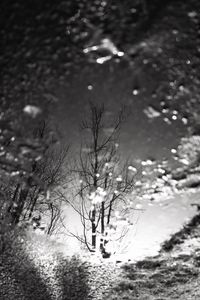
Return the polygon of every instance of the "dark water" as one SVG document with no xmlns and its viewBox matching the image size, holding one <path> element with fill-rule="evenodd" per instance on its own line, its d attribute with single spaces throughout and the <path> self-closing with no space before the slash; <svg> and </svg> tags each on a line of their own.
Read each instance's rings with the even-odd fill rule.
<svg viewBox="0 0 200 300">
<path fill-rule="evenodd" d="M 52 1 L 40 1 L 32 2 L 18 1 L 14 3 L 10 1 L 1 1 L 1 13 L 2 53 L 0 57 L 2 80 L 2 96 L 13 101 L 22 101 L 34 103 L 40 103 L 47 99 L 55 102 L 53 110 L 54 120 L 61 129 L 66 140 L 76 144 L 79 134 L 77 129 L 79 120 L 83 115 L 88 100 L 106 103 L 108 111 L 116 112 L 121 104 L 125 104 L 131 112 L 130 116 L 122 131 L 121 138 L 122 151 L 128 155 L 140 155 L 144 158 L 155 154 L 158 158 L 169 155 L 170 148 L 176 145 L 176 141 L 185 129 L 180 122 L 173 123 L 174 130 L 159 118 L 154 121 L 150 120 L 144 115 L 143 111 L 146 106 L 153 104 L 159 108 L 159 99 L 152 99 L 153 92 L 163 81 L 159 82 L 162 74 L 159 70 L 155 70 L 151 56 L 146 66 L 142 61 L 146 57 L 140 57 L 140 51 L 136 54 L 140 59 L 131 56 L 131 48 L 144 40 L 154 25 L 162 17 L 165 6 L 170 4 L 166 0 L 162 5 L 157 1 L 144 5 L 146 1 L 127 1 L 123 3 L 119 1 L 62 1 L 57 5 Z M 120 59 L 112 59 L 101 66 L 90 60 L 92 55 L 84 55 L 83 50 L 86 45 L 98 43 L 104 38 L 108 38 L 122 51 L 130 53 L 128 60 L 126 55 Z M 133 95 L 133 89 L 138 89 L 138 96 Z M 93 89 L 88 91 L 88 85 L 92 85 Z"/>
</svg>

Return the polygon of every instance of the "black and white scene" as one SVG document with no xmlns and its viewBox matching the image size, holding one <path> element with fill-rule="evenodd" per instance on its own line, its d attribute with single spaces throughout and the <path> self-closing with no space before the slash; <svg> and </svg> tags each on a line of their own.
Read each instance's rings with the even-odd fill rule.
<svg viewBox="0 0 200 300">
<path fill-rule="evenodd" d="M 4 0 L 0 0 L 0 7 L 0 300 L 200 300 L 200 0 Z"/>
</svg>

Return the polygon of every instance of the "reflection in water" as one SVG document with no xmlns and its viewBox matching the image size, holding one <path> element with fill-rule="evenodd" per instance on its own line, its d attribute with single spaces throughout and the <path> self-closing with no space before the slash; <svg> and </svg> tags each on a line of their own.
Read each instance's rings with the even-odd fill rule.
<svg viewBox="0 0 200 300">
<path fill-rule="evenodd" d="M 116 57 L 122 57 L 124 54 L 124 52 L 118 50 L 117 48 L 111 40 L 107 38 L 105 38 L 101 40 L 99 45 L 94 45 L 86 48 L 82 51 L 86 54 L 90 53 L 95 53 L 97 57 L 96 58 L 96 63 L 101 64 L 108 61 L 115 56 Z M 91 60 L 91 56 L 90 54 L 90 58 Z"/>
<path fill-rule="evenodd" d="M 97 103 L 106 103 L 108 117 L 116 112 L 122 104 L 126 106 L 130 114 L 121 131 L 119 147 L 123 159 L 130 158 L 133 172 L 138 160 L 144 168 L 136 185 L 141 187 L 142 180 L 150 171 L 146 168 L 154 167 L 154 160 L 160 164 L 158 179 L 149 189 L 146 198 L 146 204 L 136 202 L 136 208 L 147 206 L 137 226 L 140 242 L 134 235 L 131 239 L 134 253 L 152 243 L 164 237 L 170 226 L 175 230 L 184 220 L 185 216 L 190 216 L 189 195 L 184 206 L 179 197 L 160 206 L 160 198 L 165 199 L 166 195 L 172 197 L 172 187 L 164 184 L 174 181 L 176 188 L 194 188 L 199 186 L 199 176 L 190 173 L 198 173 L 197 168 L 190 169 L 189 155 L 181 155 L 177 149 L 181 137 L 185 135 L 191 123 L 199 123 L 199 113 L 194 111 L 198 105 L 199 82 L 197 69 L 199 53 L 196 35 L 197 14 L 193 7 L 182 7 L 184 14 L 176 15 L 180 10 L 176 3 L 154 1 L 145 8 L 133 1 L 122 2 L 114 1 L 110 7 L 108 1 L 83 2 L 77 1 L 75 6 L 71 1 L 59 4 L 52 3 L 33 7 L 21 2 L 7 7 L 3 1 L 3 9 L 7 12 L 1 19 L 5 25 L 2 31 L 5 50 L 0 60 L 3 72 L 2 91 L 2 100 L 9 99 L 10 102 L 25 101 L 24 112 L 33 117 L 41 113 L 38 105 L 43 98 L 56 103 L 51 117 L 62 132 L 64 142 L 71 142 L 73 154 L 77 151 L 80 140 L 78 122 L 87 111 L 88 100 Z M 198 130 L 190 139 L 182 140 L 183 144 L 187 142 L 193 148 L 193 142 L 200 138 Z M 172 174 L 165 174 L 166 167 L 175 169 L 180 166 L 179 172 Z M 152 196 L 150 189 L 164 192 Z M 190 42 L 189 49 L 193 49 L 188 58 L 188 48 L 186 44 Z M 167 166 L 163 167 L 162 162 L 167 161 Z M 154 231 L 159 235 L 154 238 Z M 149 8 L 149 16 L 145 13 Z M 161 5 L 164 12 L 160 13 Z M 150 223 L 153 229 L 150 233 Z M 90 151 L 85 147 L 84 152 Z M 195 199 L 194 193 L 190 198 Z M 185 212 L 179 217 L 181 211 Z"/>
</svg>

